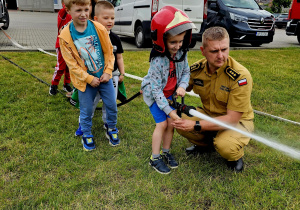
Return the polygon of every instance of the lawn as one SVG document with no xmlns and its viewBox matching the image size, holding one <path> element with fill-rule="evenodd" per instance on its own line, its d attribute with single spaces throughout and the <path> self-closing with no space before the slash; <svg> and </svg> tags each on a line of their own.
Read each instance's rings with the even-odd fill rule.
<svg viewBox="0 0 300 210">
<path fill-rule="evenodd" d="M 0 57 L 1 72 L 0 107 L 1 112 L 0 119 L 0 209 L 300 209 L 300 161 L 289 157 L 254 140 L 245 148 L 245 171 L 237 174 L 227 169 L 225 160 L 216 153 L 205 154 L 196 156 L 187 156 L 184 149 L 191 145 L 176 133 L 172 145 L 172 153 L 178 158 L 180 166 L 168 175 L 157 174 L 147 163 L 151 152 L 151 136 L 155 125 L 148 108 L 140 96 L 131 102 L 118 108 L 118 126 L 121 143 L 119 147 L 111 147 L 105 137 L 100 111 L 96 112 L 93 121 L 93 132 L 96 143 L 96 151 L 84 152 L 79 138 L 74 136 L 78 123 L 79 110 L 70 105 L 62 91 L 57 96 L 48 96 L 49 86 L 56 61 L 55 57 L 38 52 L 1 52 L 1 54 L 20 66 L 23 70 Z M 233 50 L 229 54 L 250 70 L 254 81 L 252 100 L 253 109 L 295 121 L 300 123 L 300 72 L 299 47 L 273 50 Z M 255 114 L 256 134 L 300 150 L 300 126 Z M 149 51 L 123 53 L 126 72 L 141 77 L 146 75 L 149 65 Z M 126 92 L 129 97 L 139 91 L 141 81 L 125 77 Z M 190 65 L 203 57 L 199 51 L 191 51 L 188 56 Z M 199 99 L 191 96 L 186 96 L 185 103 L 191 105 L 200 105 Z M 58 87 L 62 90 L 62 84 Z"/>
</svg>

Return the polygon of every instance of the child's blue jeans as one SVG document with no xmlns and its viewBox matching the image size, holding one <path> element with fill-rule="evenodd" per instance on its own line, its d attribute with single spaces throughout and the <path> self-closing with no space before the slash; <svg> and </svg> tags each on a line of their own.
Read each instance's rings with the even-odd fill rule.
<svg viewBox="0 0 300 210">
<path fill-rule="evenodd" d="M 83 133 L 83 135 L 91 135 L 92 123 L 93 105 L 94 101 L 97 91 L 99 91 L 101 97 L 103 102 L 105 105 L 107 116 L 106 118 L 107 122 L 109 128 L 115 128 L 117 123 L 117 107 L 115 93 L 112 80 L 111 78 L 107 83 L 100 83 L 100 85 L 99 86 L 95 88 L 88 84 L 87 83 L 85 92 L 82 92 L 78 90 L 79 101 L 80 107 L 80 121 L 81 129 Z"/>
</svg>

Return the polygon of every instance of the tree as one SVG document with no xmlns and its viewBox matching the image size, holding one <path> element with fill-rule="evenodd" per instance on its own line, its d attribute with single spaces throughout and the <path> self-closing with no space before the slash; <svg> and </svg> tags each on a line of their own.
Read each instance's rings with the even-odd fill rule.
<svg viewBox="0 0 300 210">
<path fill-rule="evenodd" d="M 286 8 L 286 7 L 290 7 L 291 1 L 292 0 L 273 0 L 271 8 L 271 11 L 274 13 L 281 13 L 283 7 Z"/>
</svg>

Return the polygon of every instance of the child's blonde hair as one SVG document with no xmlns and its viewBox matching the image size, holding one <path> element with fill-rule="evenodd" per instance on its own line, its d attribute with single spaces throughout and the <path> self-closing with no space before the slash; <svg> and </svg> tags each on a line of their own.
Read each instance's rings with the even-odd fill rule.
<svg viewBox="0 0 300 210">
<path fill-rule="evenodd" d="M 91 4 L 91 0 L 63 0 L 65 4 L 66 8 L 71 9 L 72 5 L 76 4 L 77 5 L 87 5 Z"/>
<path fill-rule="evenodd" d="M 107 1 L 101 0 L 102 1 L 98 1 L 95 6 L 95 16 L 98 16 L 100 12 L 101 9 L 114 9 L 114 8 L 113 4 Z"/>
</svg>

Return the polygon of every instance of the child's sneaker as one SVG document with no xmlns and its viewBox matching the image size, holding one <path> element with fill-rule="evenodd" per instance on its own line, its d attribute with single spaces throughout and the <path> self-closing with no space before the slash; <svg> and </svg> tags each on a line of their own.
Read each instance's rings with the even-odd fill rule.
<svg viewBox="0 0 300 210">
<path fill-rule="evenodd" d="M 161 155 L 166 162 L 169 166 L 169 167 L 173 169 L 178 167 L 178 164 L 173 155 L 169 153 L 161 153 Z"/>
<path fill-rule="evenodd" d="M 58 86 L 56 85 L 51 85 L 49 89 L 49 94 L 52 95 L 56 95 L 58 91 L 57 88 L 58 90 Z"/>
<path fill-rule="evenodd" d="M 81 132 L 81 126 L 79 122 L 79 126 L 75 133 L 75 136 L 82 136 L 83 134 L 82 130 Z"/>
<path fill-rule="evenodd" d="M 63 85 L 63 90 L 67 92 L 72 92 L 73 90 L 73 89 L 68 82 L 67 84 Z"/>
<path fill-rule="evenodd" d="M 162 159 L 161 155 L 160 157 L 154 159 L 153 160 L 151 156 L 150 160 L 149 165 L 153 167 L 158 173 L 163 174 L 169 174 L 170 172 L 170 168 L 166 165 Z"/>
<path fill-rule="evenodd" d="M 83 149 L 86 151 L 90 151 L 95 149 L 95 144 L 93 139 L 93 135 L 83 135 L 82 138 Z"/>
<path fill-rule="evenodd" d="M 120 144 L 120 139 L 118 137 L 118 129 L 116 128 L 112 129 L 111 131 L 111 129 L 107 129 L 106 134 L 106 136 L 109 140 L 109 144 L 112 146 L 116 146 Z"/>
</svg>

